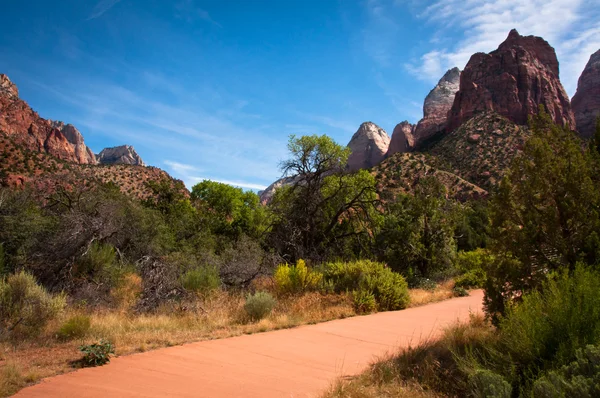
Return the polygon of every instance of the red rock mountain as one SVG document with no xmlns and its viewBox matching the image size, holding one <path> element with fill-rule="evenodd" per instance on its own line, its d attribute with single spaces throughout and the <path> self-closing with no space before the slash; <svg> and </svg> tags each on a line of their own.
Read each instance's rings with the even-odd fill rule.
<svg viewBox="0 0 600 398">
<path fill-rule="evenodd" d="M 471 57 L 460 78 L 460 87 L 448 116 L 447 131 L 452 131 L 475 115 L 483 111 L 493 111 L 520 125 L 526 124 L 529 115 L 537 114 L 539 105 L 543 104 L 555 122 L 561 124 L 568 124 L 571 128 L 575 128 L 575 120 L 568 97 L 559 79 L 559 70 L 558 61 L 554 50 L 543 38 L 532 36 L 521 36 L 516 30 L 512 30 L 506 40 L 494 51 L 488 54 L 476 53 Z"/>
<path fill-rule="evenodd" d="M 596 119 L 600 116 L 600 49 L 591 56 L 591 57 L 578 81 L 577 91 L 572 100 L 572 106 L 576 121 L 577 130 L 583 138 L 589 138 L 594 135 Z"/>
<path fill-rule="evenodd" d="M 41 152 L 45 152 L 65 161 L 84 164 L 90 163 L 95 165 L 95 158 L 83 142 L 83 138 L 80 133 L 69 128 L 67 132 L 60 131 L 65 125 L 56 126 L 50 121 L 42 118 L 30 108 L 28 104 L 19 98 L 17 88 L 6 75 L 0 73 L 0 129 L 10 137 L 18 144 L 30 150 Z"/>
<path fill-rule="evenodd" d="M 448 70 L 438 83 L 430 92 L 425 99 L 423 109 L 424 116 L 418 123 L 414 132 L 415 146 L 445 129 L 447 121 L 448 113 L 453 105 L 456 94 L 459 90 L 461 72 L 457 67 Z"/>
<path fill-rule="evenodd" d="M 396 126 L 393 131 L 391 139 L 386 156 L 389 157 L 396 153 L 401 153 L 408 152 L 414 148 L 415 144 L 415 139 L 413 134 L 416 126 L 411 124 L 407 121 L 403 121 Z"/>
</svg>

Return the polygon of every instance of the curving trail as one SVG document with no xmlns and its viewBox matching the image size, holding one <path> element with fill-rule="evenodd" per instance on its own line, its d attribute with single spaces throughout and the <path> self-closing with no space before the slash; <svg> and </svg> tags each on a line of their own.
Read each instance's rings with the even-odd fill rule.
<svg viewBox="0 0 600 398">
<path fill-rule="evenodd" d="M 85 369 L 46 379 L 36 385 L 20 391 L 16 397 L 267 397 L 317 397 L 337 378 L 360 373 L 377 357 L 429 338 L 435 338 L 444 327 L 457 321 L 467 321 L 470 312 L 481 312 L 483 292 L 474 290 L 469 297 L 458 298 L 411 309 L 350 318 L 284 330 L 188 344 L 113 359 L 110 364 L 102 367 Z"/>
</svg>

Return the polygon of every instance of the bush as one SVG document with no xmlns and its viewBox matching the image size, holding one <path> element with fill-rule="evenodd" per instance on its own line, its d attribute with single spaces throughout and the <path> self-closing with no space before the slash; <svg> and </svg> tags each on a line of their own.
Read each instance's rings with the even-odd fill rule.
<svg viewBox="0 0 600 398">
<path fill-rule="evenodd" d="M 140 276 L 134 273 L 127 273 L 121 278 L 116 287 L 111 290 L 111 295 L 117 307 L 124 311 L 131 309 L 136 303 L 142 291 L 142 280 Z"/>
<path fill-rule="evenodd" d="M 458 297 L 464 297 L 469 296 L 469 292 L 464 288 L 459 286 L 455 286 L 452 290 L 453 294 L 453 296 Z"/>
<path fill-rule="evenodd" d="M 324 265 L 324 274 L 325 282 L 333 284 L 333 288 L 337 293 L 352 291 L 362 299 L 366 301 L 369 292 L 373 296 L 376 302 L 376 308 L 380 311 L 405 309 L 409 302 L 408 286 L 404 278 L 399 274 L 394 272 L 381 263 L 374 262 L 367 260 L 344 263 L 342 262 L 328 263 Z"/>
<path fill-rule="evenodd" d="M 251 294 L 247 296 L 244 308 L 246 312 L 253 321 L 256 321 L 264 318 L 269 315 L 275 306 L 276 302 L 272 295 L 266 292 L 256 292 L 255 294 Z"/>
<path fill-rule="evenodd" d="M 473 398 L 511 398 L 512 389 L 509 383 L 501 376 L 488 370 L 481 369 L 476 371 L 469 379 L 469 389 Z"/>
<path fill-rule="evenodd" d="M 110 362 L 110 356 L 115 354 L 113 345 L 109 342 L 105 340 L 100 340 L 100 342 L 88 345 L 84 345 L 79 348 L 84 355 L 80 361 L 81 365 L 84 367 L 91 367 L 100 366 Z"/>
<path fill-rule="evenodd" d="M 188 291 L 201 294 L 208 294 L 220 288 L 221 284 L 221 281 L 218 270 L 214 267 L 208 266 L 193 269 L 183 274 L 181 278 L 181 285 Z"/>
<path fill-rule="evenodd" d="M 377 305 L 374 294 L 370 291 L 365 289 L 361 289 L 353 292 L 352 296 L 353 300 L 353 306 L 356 312 L 360 314 L 371 313 L 377 309 Z"/>
<path fill-rule="evenodd" d="M 486 272 L 481 269 L 475 269 L 467 272 L 459 276 L 455 280 L 455 286 L 466 289 L 477 288 L 484 288 L 487 277 Z"/>
<path fill-rule="evenodd" d="M 0 321 L 4 329 L 8 331 L 12 336 L 34 336 L 40 333 L 49 321 L 55 318 L 64 308 L 66 304 L 65 296 L 61 295 L 53 297 L 42 287 L 37 284 L 33 276 L 25 272 L 22 272 L 8 276 L 5 280 L 0 280 Z"/>
<path fill-rule="evenodd" d="M 75 315 L 67 320 L 60 328 L 57 335 L 59 339 L 63 340 L 67 340 L 81 338 L 85 337 L 89 331 L 91 324 L 91 320 L 89 316 L 85 315 Z"/>
<path fill-rule="evenodd" d="M 303 259 L 299 259 L 295 265 L 282 264 L 277 267 L 274 275 L 275 287 L 280 294 L 294 294 L 309 291 L 313 291 L 318 289 L 323 278 L 323 274 L 317 271 L 309 269 Z"/>
<path fill-rule="evenodd" d="M 85 254 L 81 259 L 78 265 L 77 270 L 78 274 L 85 276 L 95 276 L 107 268 L 111 267 L 116 261 L 116 253 L 114 247 L 108 244 L 104 244 L 97 242 L 93 242 Z"/>
<path fill-rule="evenodd" d="M 551 371 L 545 376 L 539 379 L 534 383 L 533 392 L 534 398 L 551 398 L 574 397 L 600 397 L 600 348 L 597 346 L 589 345 L 584 349 L 580 349 L 575 352 L 576 360 L 570 364 L 563 366 L 559 371 Z"/>
</svg>

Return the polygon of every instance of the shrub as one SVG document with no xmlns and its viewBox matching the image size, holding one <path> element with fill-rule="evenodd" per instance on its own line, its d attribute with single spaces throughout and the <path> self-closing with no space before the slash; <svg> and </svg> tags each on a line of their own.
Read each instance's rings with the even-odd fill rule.
<svg viewBox="0 0 600 398">
<path fill-rule="evenodd" d="M 475 270 L 484 270 L 494 261 L 494 257 L 488 250 L 479 248 L 473 251 L 469 251 L 467 252 L 463 251 L 459 252 L 456 258 L 456 267 L 459 271 L 464 272 Z"/>
<path fill-rule="evenodd" d="M 97 242 L 93 242 L 78 264 L 77 271 L 80 275 L 89 276 L 95 276 L 106 268 L 112 266 L 116 261 L 116 253 L 114 247 L 108 244 L 104 244 Z"/>
<path fill-rule="evenodd" d="M 208 294 L 220 288 L 221 282 L 218 271 L 216 267 L 207 266 L 203 267 L 199 267 L 186 272 L 181 276 L 181 285 L 188 291 L 201 294 Z"/>
<path fill-rule="evenodd" d="M 375 311 L 377 309 L 377 305 L 374 294 L 370 291 L 366 289 L 361 289 L 353 292 L 352 296 L 353 300 L 353 306 L 356 312 L 360 314 L 370 313 Z"/>
<path fill-rule="evenodd" d="M 455 280 L 455 286 L 458 287 L 467 289 L 474 288 L 482 288 L 484 287 L 487 276 L 485 271 L 481 269 L 475 269 L 467 272 L 459 276 Z"/>
<path fill-rule="evenodd" d="M 89 316 L 85 315 L 75 315 L 67 320 L 60 328 L 57 335 L 59 339 L 63 340 L 67 340 L 85 337 L 89 331 L 91 324 L 91 320 Z"/>
<path fill-rule="evenodd" d="M 408 305 L 409 301 L 408 286 L 404 278 L 399 274 L 394 272 L 381 263 L 374 262 L 367 260 L 346 263 L 342 262 L 328 263 L 324 265 L 324 272 L 325 282 L 333 284 L 333 290 L 339 293 L 347 291 L 357 292 L 358 296 L 366 300 L 367 293 L 371 293 L 376 302 L 376 308 L 381 311 L 403 309 Z"/>
<path fill-rule="evenodd" d="M 275 306 L 276 302 L 272 295 L 266 292 L 256 292 L 254 295 L 250 294 L 247 296 L 244 308 L 246 312 L 253 321 L 259 320 L 264 318 L 269 315 Z"/>
<path fill-rule="evenodd" d="M 534 398 L 551 398 L 574 397 L 596 397 L 600 396 L 600 348 L 597 346 L 589 345 L 583 349 L 578 349 L 575 353 L 576 360 L 570 364 L 563 366 L 559 371 L 551 371 L 545 376 L 539 379 L 534 383 L 533 392 Z"/>
<path fill-rule="evenodd" d="M 282 294 L 291 294 L 317 290 L 323 278 L 323 273 L 309 269 L 306 265 L 304 260 L 300 259 L 295 265 L 282 264 L 276 268 L 274 276 L 275 285 L 278 292 Z"/>
<path fill-rule="evenodd" d="M 452 290 L 454 296 L 457 297 L 464 297 L 469 296 L 469 295 L 468 291 L 464 288 L 459 286 L 455 286 Z"/>
<path fill-rule="evenodd" d="M 31 336 L 39 334 L 48 322 L 59 314 L 65 308 L 66 302 L 64 295 L 54 296 L 50 295 L 43 287 L 37 284 L 33 276 L 25 272 L 21 272 L 9 276 L 4 280 L 0 280 L 0 318 L 3 328 L 14 336 L 22 335 L 25 336 Z"/>
<path fill-rule="evenodd" d="M 142 280 L 140 276 L 134 273 L 127 273 L 121 278 L 116 287 L 111 290 L 111 295 L 117 307 L 124 311 L 131 309 L 135 304 L 142 291 Z"/>
<path fill-rule="evenodd" d="M 110 356 L 115 354 L 113 345 L 109 342 L 105 340 L 101 340 L 97 343 L 88 345 L 84 345 L 79 348 L 82 353 L 84 354 L 80 362 L 83 367 L 91 367 L 100 366 L 110 362 Z"/>
<path fill-rule="evenodd" d="M 510 398 L 511 396 L 512 389 L 509 383 L 501 376 L 488 370 L 482 369 L 476 371 L 469 379 L 469 389 L 473 398 Z"/>
</svg>

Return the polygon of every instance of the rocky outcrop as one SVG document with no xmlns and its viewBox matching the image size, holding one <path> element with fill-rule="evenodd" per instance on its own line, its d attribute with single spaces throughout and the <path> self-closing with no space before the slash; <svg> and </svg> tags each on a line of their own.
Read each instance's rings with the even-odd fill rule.
<svg viewBox="0 0 600 398">
<path fill-rule="evenodd" d="M 408 121 L 404 121 L 398 124 L 397 124 L 393 131 L 388 150 L 386 154 L 386 158 L 391 156 L 396 153 L 401 153 L 408 152 L 414 148 L 415 143 L 415 139 L 413 134 L 416 126 L 412 124 L 411 125 Z"/>
<path fill-rule="evenodd" d="M 79 150 L 76 145 L 69 141 L 60 129 L 54 127 L 50 121 L 42 118 L 30 108 L 28 104 L 18 97 L 18 89 L 6 75 L 0 75 L 0 130 L 12 138 L 18 144 L 31 151 L 44 152 L 66 161 L 78 163 L 95 163 L 92 157 L 86 155 L 87 150 L 83 144 L 83 138 Z"/>
<path fill-rule="evenodd" d="M 297 176 L 292 176 L 290 177 L 284 177 L 279 179 L 273 183 L 264 190 L 258 192 L 259 197 L 262 204 L 268 204 L 272 199 L 274 195 L 276 190 L 282 187 L 288 186 L 294 184 L 301 179 Z"/>
<path fill-rule="evenodd" d="M 476 53 L 471 57 L 460 78 L 460 87 L 448 116 L 447 131 L 452 131 L 478 113 L 485 111 L 494 111 L 520 125 L 526 124 L 529 116 L 537 113 L 539 105 L 544 105 L 547 111 L 555 122 L 561 124 L 568 124 L 571 128 L 575 128 L 575 120 L 568 97 L 559 79 L 559 70 L 558 61 L 554 50 L 544 39 L 533 36 L 521 36 L 516 30 L 512 30 L 506 40 L 494 51 L 488 54 Z"/>
<path fill-rule="evenodd" d="M 418 123 L 415 129 L 414 136 L 417 144 L 424 141 L 445 129 L 447 121 L 448 113 L 452 107 L 457 92 L 459 91 L 461 71 L 457 67 L 448 70 L 438 83 L 430 92 L 425 99 L 423 109 L 424 116 Z"/>
<path fill-rule="evenodd" d="M 572 99 L 572 106 L 576 121 L 577 130 L 583 138 L 590 138 L 594 135 L 596 121 L 600 114 L 600 49 L 592 55 L 578 81 L 578 85 L 576 94 Z"/>
<path fill-rule="evenodd" d="M 131 165 L 146 166 L 142 159 L 132 146 L 128 145 L 122 145 L 117 147 L 107 148 L 103 149 L 96 157 L 99 164 L 120 164 Z"/>
<path fill-rule="evenodd" d="M 51 121 L 51 126 L 56 129 L 62 132 L 68 142 L 73 145 L 76 158 L 78 163 L 87 164 L 96 164 L 96 159 L 94 153 L 85 145 L 83 136 L 76 127 L 70 124 L 66 124 L 61 121 Z"/>
<path fill-rule="evenodd" d="M 359 128 L 350 141 L 348 145 L 351 151 L 348 161 L 348 166 L 349 170 L 353 171 L 361 169 L 369 169 L 379 164 L 384 159 L 390 144 L 390 138 L 384 130 L 372 122 L 364 122 Z"/>
</svg>

